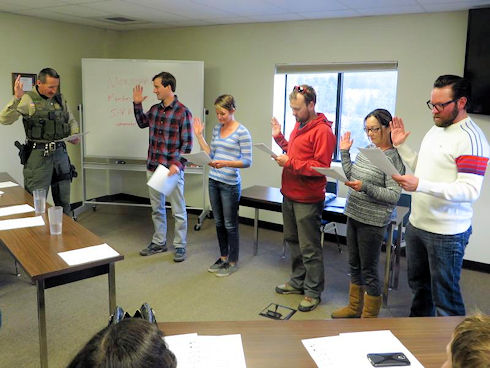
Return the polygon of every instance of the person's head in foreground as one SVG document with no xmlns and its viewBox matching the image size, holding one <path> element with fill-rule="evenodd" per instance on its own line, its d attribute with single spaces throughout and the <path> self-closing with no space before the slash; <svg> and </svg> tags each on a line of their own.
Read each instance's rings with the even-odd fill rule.
<svg viewBox="0 0 490 368">
<path fill-rule="evenodd" d="M 454 330 L 451 341 L 448 344 L 446 349 L 447 353 L 447 359 L 441 368 L 486 368 L 490 367 L 490 316 L 479 314 L 466 317 Z"/>
<path fill-rule="evenodd" d="M 163 333 L 159 330 L 157 325 L 140 318 L 126 318 L 115 324 L 112 324 L 98 332 L 80 351 L 67 368 L 174 368 L 178 365 L 175 356 L 168 348 L 163 338 Z"/>
</svg>

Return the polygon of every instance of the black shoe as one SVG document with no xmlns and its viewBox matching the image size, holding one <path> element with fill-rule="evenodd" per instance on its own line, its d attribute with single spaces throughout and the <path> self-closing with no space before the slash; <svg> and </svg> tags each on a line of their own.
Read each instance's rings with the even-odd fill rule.
<svg viewBox="0 0 490 368">
<path fill-rule="evenodd" d="M 146 247 L 139 252 L 141 256 L 148 256 L 153 255 L 159 253 L 166 252 L 168 249 L 166 245 L 159 245 L 152 242 Z"/>
<path fill-rule="evenodd" d="M 221 258 L 218 258 L 218 260 L 208 268 L 208 272 L 215 273 L 219 271 L 223 266 L 226 262 L 227 261 L 223 261 Z"/>
</svg>

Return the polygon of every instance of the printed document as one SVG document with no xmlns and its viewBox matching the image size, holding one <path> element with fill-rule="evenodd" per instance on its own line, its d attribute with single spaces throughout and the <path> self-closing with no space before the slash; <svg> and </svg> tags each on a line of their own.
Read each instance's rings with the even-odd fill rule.
<svg viewBox="0 0 490 368">
<path fill-rule="evenodd" d="M 253 144 L 253 146 L 272 156 L 274 158 L 278 157 L 277 156 L 277 154 L 273 151 L 268 146 L 263 143 L 255 143 L 257 144 Z"/>
<path fill-rule="evenodd" d="M 204 151 L 199 151 L 201 152 L 186 154 L 181 154 L 181 156 L 190 162 L 196 165 L 202 166 L 206 166 L 207 165 L 212 161 L 209 155 Z"/>
<path fill-rule="evenodd" d="M 18 184 L 11 181 L 8 181 L 4 182 L 0 182 L 0 188 L 6 188 L 11 187 L 18 186 Z"/>
<path fill-rule="evenodd" d="M 313 167 L 311 168 L 326 176 L 342 182 L 344 182 L 348 181 L 348 180 L 345 175 L 342 168 L 340 167 L 335 166 L 335 167 L 326 168 L 318 167 Z"/>
<path fill-rule="evenodd" d="M 162 165 L 159 165 L 149 180 L 148 179 L 147 185 L 163 194 L 167 196 L 172 192 L 178 183 L 179 175 L 177 174 L 168 177 L 169 169 Z"/>
<path fill-rule="evenodd" d="M 70 266 L 77 265 L 104 259 L 116 257 L 120 254 L 107 244 L 105 243 L 100 245 L 91 246 L 70 251 L 60 252 L 57 254 Z"/>
<path fill-rule="evenodd" d="M 2 220 L 0 222 L 0 231 L 3 230 L 8 230 L 20 228 L 30 227 L 41 226 L 45 225 L 44 221 L 42 217 L 43 216 L 37 216 L 35 217 L 31 217 L 14 219 Z"/>
<path fill-rule="evenodd" d="M 401 175 L 398 171 L 389 160 L 382 150 L 378 148 L 358 148 L 371 162 L 374 165 L 383 172 L 390 177 L 393 175 Z"/>
<path fill-rule="evenodd" d="M 22 204 L 24 205 L 17 205 L 0 208 L 0 216 L 6 216 L 23 213 L 32 212 L 36 210 L 31 206 L 27 204 Z"/>
</svg>

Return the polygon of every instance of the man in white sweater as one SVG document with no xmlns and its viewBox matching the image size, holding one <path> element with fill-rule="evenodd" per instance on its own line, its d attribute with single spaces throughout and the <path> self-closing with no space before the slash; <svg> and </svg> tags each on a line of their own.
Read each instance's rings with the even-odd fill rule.
<svg viewBox="0 0 490 368">
<path fill-rule="evenodd" d="M 394 117 L 391 123 L 391 136 L 394 144 L 403 160 L 413 171 L 414 175 L 394 175 L 393 179 L 406 191 L 414 192 L 412 198 L 412 210 L 406 232 L 408 275 L 408 281 L 413 294 L 410 316 L 430 316 L 465 315 L 465 309 L 459 284 L 465 248 L 471 235 L 472 203 L 478 199 L 482 185 L 489 157 L 489 145 L 483 133 L 467 114 L 466 110 L 471 90 L 469 81 L 455 75 L 443 75 L 436 80 L 427 105 L 432 112 L 435 125 L 425 135 L 418 154 L 410 149 L 405 142 L 410 132 L 405 130 L 402 119 Z"/>
</svg>

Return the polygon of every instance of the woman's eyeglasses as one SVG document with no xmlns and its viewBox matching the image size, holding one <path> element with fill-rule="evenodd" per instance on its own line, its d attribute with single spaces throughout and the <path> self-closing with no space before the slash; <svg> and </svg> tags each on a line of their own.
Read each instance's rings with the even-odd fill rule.
<svg viewBox="0 0 490 368">
<path fill-rule="evenodd" d="M 381 127 L 376 127 L 374 128 L 364 128 L 364 130 L 367 134 L 372 133 L 376 133 L 380 131 L 381 129 Z"/>
</svg>

